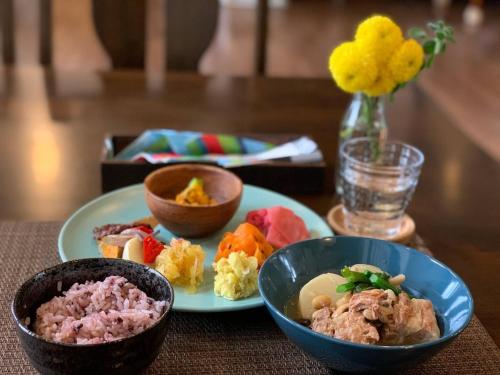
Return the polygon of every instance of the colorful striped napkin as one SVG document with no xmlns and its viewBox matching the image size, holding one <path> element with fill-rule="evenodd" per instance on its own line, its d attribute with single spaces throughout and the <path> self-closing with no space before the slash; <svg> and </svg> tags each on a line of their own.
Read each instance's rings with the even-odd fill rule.
<svg viewBox="0 0 500 375">
<path fill-rule="evenodd" d="M 155 130 L 148 130 L 143 133 L 124 149 L 114 157 L 119 160 L 132 160 L 138 153 L 158 153 L 189 156 L 199 156 L 209 154 L 218 154 L 222 155 L 233 154 L 253 154 L 265 151 L 274 147 L 276 145 L 269 143 L 256 140 L 251 138 L 222 134 L 215 134 L 185 131 L 179 131 L 164 129 L 157 129 Z"/>
<path fill-rule="evenodd" d="M 113 158 L 117 160 L 127 160 L 132 161 L 145 160 L 152 164 L 186 161 L 202 161 L 216 163 L 225 167 L 256 164 L 266 160 L 289 158 L 298 162 L 322 160 L 322 156 L 315 142 L 307 137 L 301 137 L 294 141 L 279 145 L 261 141 L 252 138 L 223 134 L 216 134 L 186 131 L 178 131 L 166 129 L 157 129 L 153 130 L 147 130 Z"/>
</svg>

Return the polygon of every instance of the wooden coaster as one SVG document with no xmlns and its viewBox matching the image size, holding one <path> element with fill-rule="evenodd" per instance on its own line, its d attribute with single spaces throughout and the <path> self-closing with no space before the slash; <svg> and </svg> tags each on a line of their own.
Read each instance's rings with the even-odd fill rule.
<svg viewBox="0 0 500 375">
<path fill-rule="evenodd" d="M 338 204 L 329 211 L 327 215 L 327 220 L 329 224 L 334 230 L 335 234 L 365 237 L 372 237 L 399 243 L 408 244 L 415 234 L 415 222 L 409 215 L 405 214 L 403 220 L 400 231 L 395 235 L 386 237 L 380 236 L 374 236 L 362 235 L 349 229 L 345 226 L 343 210 L 343 204 Z"/>
</svg>

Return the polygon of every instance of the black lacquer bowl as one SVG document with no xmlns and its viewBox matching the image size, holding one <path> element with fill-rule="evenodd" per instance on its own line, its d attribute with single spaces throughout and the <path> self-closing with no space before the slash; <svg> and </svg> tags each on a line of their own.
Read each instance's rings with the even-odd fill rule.
<svg viewBox="0 0 500 375">
<path fill-rule="evenodd" d="M 33 366 L 43 374 L 138 374 L 150 365 L 158 355 L 167 333 L 167 324 L 170 311 L 174 301 L 173 289 L 167 279 L 150 267 L 119 259 L 95 258 L 97 259 L 84 259 L 67 262 L 45 270 L 35 275 L 24 283 L 17 291 L 12 306 L 12 313 L 17 326 L 17 332 L 22 346 Z M 67 290 L 75 283 L 82 283 L 88 280 L 101 281 L 112 275 L 123 276 L 153 299 L 167 301 L 167 308 L 155 324 L 139 334 L 126 338 L 102 344 L 83 345 L 55 343 L 35 334 L 31 329 L 36 316 L 36 310 L 40 305 Z"/>
</svg>

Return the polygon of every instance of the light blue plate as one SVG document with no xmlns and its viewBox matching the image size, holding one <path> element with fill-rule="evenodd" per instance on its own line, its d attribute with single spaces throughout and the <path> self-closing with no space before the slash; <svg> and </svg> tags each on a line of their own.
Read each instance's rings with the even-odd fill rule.
<svg viewBox="0 0 500 375">
<path fill-rule="evenodd" d="M 263 305 L 263 301 L 258 292 L 250 297 L 236 301 L 230 301 L 214 295 L 213 288 L 214 272 L 211 265 L 220 239 L 225 232 L 234 231 L 239 224 L 244 222 L 247 212 L 251 210 L 279 205 L 292 209 L 299 216 L 304 220 L 313 237 L 320 237 L 331 236 L 332 232 L 328 225 L 314 212 L 296 201 L 277 193 L 254 186 L 244 185 L 242 201 L 239 208 L 232 220 L 218 232 L 209 237 L 201 239 L 193 239 L 192 242 L 201 245 L 207 254 L 205 262 L 204 281 L 198 290 L 196 294 L 189 294 L 181 287 L 175 287 L 175 300 L 173 309 L 181 311 L 214 312 L 239 310 L 252 308 Z M 144 189 L 142 183 L 108 193 L 88 203 L 73 214 L 66 222 L 60 232 L 58 241 L 59 255 L 63 261 L 85 258 L 101 257 L 92 235 L 93 227 L 111 223 L 128 223 L 151 214 L 144 199 Z M 159 238 L 167 242 L 174 236 L 161 226 L 157 226 L 160 231 Z"/>
</svg>

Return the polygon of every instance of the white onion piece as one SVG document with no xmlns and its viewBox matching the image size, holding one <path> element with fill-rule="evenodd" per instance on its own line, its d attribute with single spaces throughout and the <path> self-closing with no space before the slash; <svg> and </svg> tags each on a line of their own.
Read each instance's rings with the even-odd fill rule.
<svg viewBox="0 0 500 375">
<path fill-rule="evenodd" d="M 399 274 L 395 276 L 390 278 L 389 281 L 392 285 L 398 286 L 404 282 L 406 278 L 404 274 Z"/>
<path fill-rule="evenodd" d="M 148 236 L 148 233 L 136 228 L 130 228 L 121 232 L 120 235 L 134 236 L 135 237 L 141 240 L 145 240 L 143 239 Z"/>
<path fill-rule="evenodd" d="M 373 265 L 367 264 L 356 264 L 349 267 L 349 268 L 351 271 L 363 273 L 365 271 L 369 271 L 373 273 L 383 273 L 383 272 L 380 268 Z"/>
</svg>

